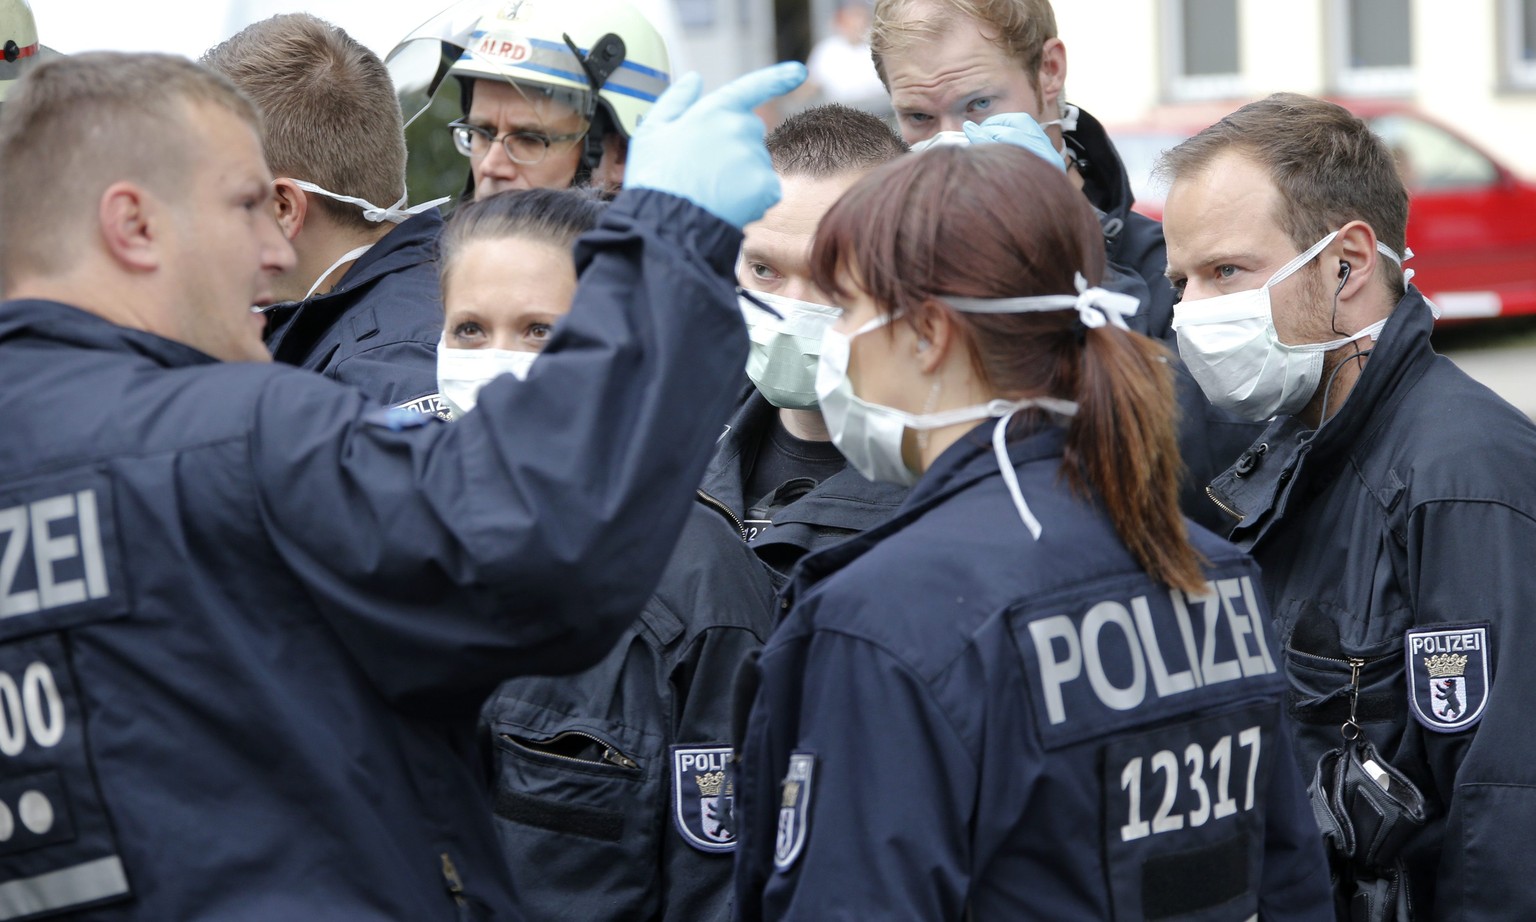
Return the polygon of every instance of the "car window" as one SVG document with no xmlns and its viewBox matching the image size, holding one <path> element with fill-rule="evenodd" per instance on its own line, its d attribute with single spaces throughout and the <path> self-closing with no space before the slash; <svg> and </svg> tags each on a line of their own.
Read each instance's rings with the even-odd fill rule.
<svg viewBox="0 0 1536 922">
<path fill-rule="evenodd" d="M 1398 160 L 1399 171 L 1406 186 L 1418 190 L 1459 189 L 1489 186 L 1497 180 L 1497 169 L 1487 157 L 1439 127 L 1404 114 L 1388 114 L 1371 119 L 1371 126 L 1387 143 Z"/>
</svg>

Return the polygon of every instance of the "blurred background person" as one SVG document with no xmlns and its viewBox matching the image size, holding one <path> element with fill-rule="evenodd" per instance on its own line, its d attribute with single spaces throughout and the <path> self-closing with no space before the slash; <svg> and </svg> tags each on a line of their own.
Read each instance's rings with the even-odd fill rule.
<svg viewBox="0 0 1536 922">
<path fill-rule="evenodd" d="M 378 57 L 341 29 L 306 13 L 279 15 L 253 24 L 204 54 L 202 63 L 232 80 L 262 111 L 263 146 L 274 178 L 271 206 L 296 255 L 294 267 L 273 279 L 277 303 L 265 309 L 267 343 L 276 360 L 312 370 L 357 387 L 377 401 L 435 414 L 442 409 L 435 384 L 435 349 L 440 299 L 432 250 L 443 223 L 436 209 L 443 199 L 406 209 L 406 152 L 399 106 L 388 72 Z"/>
<path fill-rule="evenodd" d="M 893 519 L 801 562 L 782 598 L 791 610 L 762 653 L 740 776 L 739 918 L 1145 919 L 1209 913 L 1313 922 L 1329 912 L 1325 864 L 1311 809 L 1281 724 L 1284 693 L 1251 559 L 1184 519 L 1177 508 L 1175 401 L 1165 348 L 1124 328 L 1137 300 L 1093 287 L 1106 267 L 1100 227 L 1090 207 L 1056 167 L 1008 144 L 941 148 L 885 165 L 862 179 L 823 218 L 811 256 L 813 278 L 844 310 L 824 341 L 816 390 L 834 442 L 867 477 L 917 484 Z M 1206 631 L 1192 635 L 1191 611 L 1202 613 Z"/>
<path fill-rule="evenodd" d="M 780 582 L 802 555 L 868 528 L 891 513 L 906 494 L 902 485 L 873 483 L 848 465 L 831 441 L 816 403 L 815 376 L 822 333 L 841 313 L 811 279 L 809 256 L 818 221 L 838 197 L 869 170 L 906 153 L 906 145 L 876 116 L 843 106 L 826 104 L 793 115 L 770 132 L 765 142 L 781 182 L 782 198 L 762 219 L 747 226 L 736 275 L 740 286 L 783 316 L 776 318 L 744 299 L 743 310 L 752 344 L 746 372 L 752 384 L 721 438 L 701 489 L 707 500 L 735 519 L 756 552 Z"/>
<path fill-rule="evenodd" d="M 388 56 L 409 122 L 423 112 L 449 76 L 459 85 L 463 116 L 449 125 L 457 151 L 469 159 L 470 171 L 463 198 L 483 197 L 507 189 L 558 188 L 588 183 L 611 193 L 622 183 L 629 141 L 644 115 L 671 81 L 668 51 L 659 33 L 636 8 L 623 0 L 590 0 L 576 5 L 544 0 L 505 3 L 465 0 L 435 17 L 400 43 Z"/>
<path fill-rule="evenodd" d="M 809 75 L 806 89 L 818 94 L 822 101 L 887 113 L 891 111 L 884 87 L 874 67 L 869 40 L 872 17 L 871 0 L 839 0 L 832 19 L 830 32 L 814 45 L 806 62 Z"/>
<path fill-rule="evenodd" d="M 871 42 L 876 66 L 890 93 L 899 132 L 917 150 L 943 133 L 960 134 L 970 122 L 1005 133 L 1011 120 L 1023 117 L 1043 128 L 1075 187 L 1081 190 L 1099 217 L 1110 267 L 1104 287 L 1135 296 L 1143 306 L 1127 321 L 1131 329 L 1171 346 L 1173 293 L 1164 275 L 1166 253 L 1160 224 L 1130 209 L 1134 201 L 1124 165 L 1101 124 L 1091 114 L 1066 101 L 1067 56 L 1050 0 L 877 0 Z M 1180 407 L 1180 449 L 1187 471 L 1180 475 L 1182 509 L 1203 525 L 1223 534 L 1234 520 L 1207 497 L 1204 489 L 1258 434 L 1258 426 L 1211 406 L 1187 371 L 1175 361 Z"/>
<path fill-rule="evenodd" d="M 659 585 L 637 620 L 599 664 L 574 676 L 517 678 L 502 685 L 483 709 L 494 760 L 495 814 L 520 917 L 545 920 L 728 920 L 734 834 L 729 820 L 731 792 L 725 782 L 734 677 L 743 661 L 759 649 L 774 624 L 769 578 L 726 517 L 696 502 Z M 442 237 L 443 337 L 440 355 L 441 389 L 457 416 L 473 407 L 477 387 L 499 373 L 527 379 L 554 326 L 567 313 L 577 284 L 573 250 L 577 237 L 596 227 L 603 205 L 583 190 L 534 190 L 500 193 L 459 208 Z"/>
</svg>

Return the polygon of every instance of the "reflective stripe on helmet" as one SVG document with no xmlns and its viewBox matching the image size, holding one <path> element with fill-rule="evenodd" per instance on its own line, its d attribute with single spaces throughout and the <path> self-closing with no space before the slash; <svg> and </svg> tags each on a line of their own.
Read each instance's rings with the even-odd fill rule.
<svg viewBox="0 0 1536 922">
<path fill-rule="evenodd" d="M 470 44 L 456 62 L 470 66 L 490 64 L 501 67 L 522 69 L 580 84 L 589 84 L 588 78 L 575 60 L 569 48 L 562 43 L 538 39 L 526 39 L 527 52 L 516 60 L 497 60 L 473 49 L 488 33 L 481 29 L 470 36 Z M 669 84 L 668 74 L 625 60 L 600 90 L 628 96 L 653 103 Z M 586 54 L 591 50 L 583 48 L 581 53 Z"/>
</svg>

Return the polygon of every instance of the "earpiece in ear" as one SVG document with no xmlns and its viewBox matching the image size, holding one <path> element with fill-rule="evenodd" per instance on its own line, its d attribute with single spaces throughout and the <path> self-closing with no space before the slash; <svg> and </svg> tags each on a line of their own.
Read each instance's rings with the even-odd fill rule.
<svg viewBox="0 0 1536 922">
<path fill-rule="evenodd" d="M 1351 270 L 1351 265 L 1346 261 L 1340 261 L 1339 277 L 1340 281 L 1336 290 L 1336 297 L 1341 293 L 1343 288 L 1347 283 Z"/>
<path fill-rule="evenodd" d="M 931 344 L 928 340 L 920 338 L 917 343 L 917 350 L 920 352 L 925 351 L 929 348 Z"/>
</svg>

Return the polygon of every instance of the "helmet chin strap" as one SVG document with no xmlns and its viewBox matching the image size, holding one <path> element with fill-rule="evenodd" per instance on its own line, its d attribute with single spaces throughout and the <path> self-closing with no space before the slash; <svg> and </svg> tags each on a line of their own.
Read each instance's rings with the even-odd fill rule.
<svg viewBox="0 0 1536 922">
<path fill-rule="evenodd" d="M 583 55 L 569 34 L 563 34 L 562 38 L 580 64 L 588 79 L 590 90 L 584 115 L 589 127 L 583 142 L 581 165 L 577 178 L 578 182 L 588 180 L 602 160 L 606 130 L 598 130 L 598 111 L 599 93 L 613 72 L 621 66 L 626 57 L 626 47 L 622 38 L 615 33 L 607 33 L 597 40 L 587 54 Z"/>
</svg>

